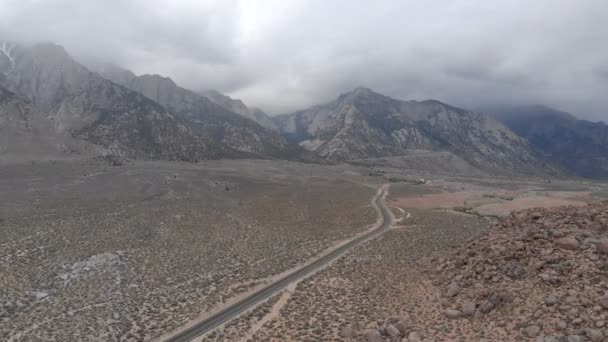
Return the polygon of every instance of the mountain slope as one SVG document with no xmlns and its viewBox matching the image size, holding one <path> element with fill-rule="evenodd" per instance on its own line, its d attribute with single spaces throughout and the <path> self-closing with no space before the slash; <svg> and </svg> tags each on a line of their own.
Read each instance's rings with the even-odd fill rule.
<svg viewBox="0 0 608 342">
<path fill-rule="evenodd" d="M 13 45 L 7 56 L 8 49 L 1 50 L 4 60 L 10 60 L 10 63 L 2 63 L 0 85 L 21 96 L 26 98 L 53 123 L 54 129 L 60 134 L 68 134 L 102 146 L 116 153 L 135 158 L 156 158 L 193 161 L 226 156 L 239 156 L 241 153 L 222 143 L 214 140 L 200 125 L 191 125 L 187 120 L 177 117 L 155 102 L 133 91 L 105 79 L 85 68 L 70 57 L 62 47 L 52 44 L 38 44 L 28 47 Z"/>
<path fill-rule="evenodd" d="M 148 98 L 160 104 L 172 112 L 196 125 L 214 139 L 238 151 L 277 158 L 298 158 L 307 153 L 297 146 L 290 145 L 280 134 L 263 127 L 254 121 L 237 114 L 217 104 L 206 97 L 179 86 L 169 78 L 158 75 L 145 75 L 137 76 L 127 71 L 120 72 L 120 68 L 112 68 L 99 71 L 105 77 L 143 95 Z"/>
<path fill-rule="evenodd" d="M 6 162 L 11 161 L 39 160 L 48 157 L 56 158 L 68 156 L 75 153 L 81 154 L 89 152 L 94 153 L 96 149 L 94 146 L 78 141 L 67 135 L 63 135 L 55 131 L 52 121 L 43 115 L 27 100 L 0 86 L 0 161 Z M 4 75 L 0 74 L 2 80 Z"/>
<path fill-rule="evenodd" d="M 517 134 L 525 138 L 538 150 L 548 158 L 556 161 L 564 168 L 573 172 L 579 176 L 593 178 L 608 179 L 608 125 L 602 122 L 591 122 L 577 119 L 573 115 L 546 107 L 537 105 L 535 106 L 523 106 L 487 108 L 484 110 L 502 122 Z"/>
<path fill-rule="evenodd" d="M 266 129 L 251 120 L 244 118 L 221 107 L 205 97 L 179 87 L 169 79 L 151 75 L 132 78 L 123 74 L 123 81 L 131 79 L 131 89 L 111 81 L 89 70 L 69 56 L 62 47 L 52 44 L 38 44 L 30 46 L 2 43 L 0 47 L 0 85 L 14 93 L 29 100 L 39 112 L 45 114 L 58 132 L 80 138 L 133 158 L 156 158 L 194 161 L 211 158 L 238 157 L 309 158 L 310 153 L 297 146 L 291 145 L 277 133 Z"/>
<path fill-rule="evenodd" d="M 342 95 L 334 101 L 291 114 L 276 116 L 275 121 L 286 138 L 333 160 L 348 160 L 403 155 L 408 150 L 414 149 L 452 152 L 478 168 L 501 173 L 505 171 L 538 174 L 552 173 L 556 171 L 545 164 L 531 149 L 526 140 L 517 136 L 502 124 L 483 114 L 470 112 L 435 101 L 400 101 L 382 95 L 365 88 L 357 88 L 351 92 Z"/>
<path fill-rule="evenodd" d="M 202 93 L 202 95 L 206 97 L 215 103 L 229 110 L 247 118 L 251 119 L 266 128 L 277 131 L 278 129 L 270 116 L 259 109 L 247 107 L 241 100 L 235 99 L 213 90 L 209 90 Z"/>
</svg>

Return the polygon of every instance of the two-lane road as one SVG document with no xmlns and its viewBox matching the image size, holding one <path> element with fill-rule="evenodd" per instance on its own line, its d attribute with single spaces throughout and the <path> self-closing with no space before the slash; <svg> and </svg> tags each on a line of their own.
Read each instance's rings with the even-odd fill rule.
<svg viewBox="0 0 608 342">
<path fill-rule="evenodd" d="M 388 185 L 384 185 L 380 189 L 372 201 L 372 203 L 378 213 L 380 222 L 375 229 L 350 241 L 300 268 L 231 305 L 217 312 L 189 328 L 167 339 L 166 342 L 184 342 L 189 341 L 214 329 L 224 323 L 236 317 L 249 309 L 254 307 L 285 288 L 289 285 L 306 277 L 337 259 L 351 249 L 381 234 L 390 228 L 393 223 L 393 216 L 389 209 L 385 206 L 385 198 L 388 192 Z"/>
</svg>

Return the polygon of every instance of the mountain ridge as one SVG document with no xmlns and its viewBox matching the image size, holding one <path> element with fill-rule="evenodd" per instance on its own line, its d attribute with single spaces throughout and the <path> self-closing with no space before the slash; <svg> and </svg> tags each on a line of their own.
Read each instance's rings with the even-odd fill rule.
<svg viewBox="0 0 608 342">
<path fill-rule="evenodd" d="M 107 149 L 132 158 L 143 158 L 196 161 L 208 159 L 246 157 L 296 159 L 300 157 L 313 158 L 311 154 L 296 146 L 291 146 L 279 135 L 262 127 L 253 121 L 231 112 L 203 97 L 179 87 L 170 79 L 152 75 L 145 77 L 145 82 L 152 78 L 154 88 L 147 88 L 139 92 L 107 79 L 83 66 L 71 57 L 63 47 L 51 43 L 23 45 L 3 43 L 0 53 L 0 86 L 28 99 L 41 113 L 51 120 L 56 131 L 97 144 Z"/>
<path fill-rule="evenodd" d="M 579 119 L 570 113 L 556 110 L 546 106 L 538 105 L 525 105 L 523 106 L 504 106 L 488 108 L 484 110 L 502 122 L 517 134 L 530 141 L 531 145 L 541 153 L 560 164 L 564 168 L 579 176 L 590 178 L 608 179 L 608 125 L 603 122 L 593 122 Z"/>
<path fill-rule="evenodd" d="M 148 74 L 137 76 L 133 73 L 114 66 L 110 71 L 102 72 L 101 76 L 106 77 L 114 82 L 127 82 L 123 86 L 137 92 L 154 101 L 206 131 L 208 135 L 239 151 L 269 157 L 292 159 L 302 158 L 307 161 L 314 157 L 297 146 L 291 146 L 279 133 L 262 126 L 254 120 L 232 111 L 204 96 L 179 86 L 170 78 L 155 74 Z"/>
<path fill-rule="evenodd" d="M 531 150 L 526 140 L 516 135 L 501 123 L 481 113 L 472 112 L 446 104 L 436 100 L 416 101 L 402 101 L 391 98 L 364 87 L 358 87 L 351 91 L 340 95 L 333 101 L 289 114 L 285 114 L 275 117 L 275 121 L 288 141 L 297 143 L 330 159 L 342 161 L 347 160 L 396 156 L 410 149 L 449 151 L 478 167 L 500 172 L 506 169 L 516 172 L 519 170 L 531 173 L 558 174 L 558 170 L 549 165 Z"/>
</svg>

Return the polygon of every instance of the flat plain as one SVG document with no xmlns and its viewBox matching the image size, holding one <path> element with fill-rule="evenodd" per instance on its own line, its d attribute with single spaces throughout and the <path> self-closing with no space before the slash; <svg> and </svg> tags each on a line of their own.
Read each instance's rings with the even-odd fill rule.
<svg viewBox="0 0 608 342">
<path fill-rule="evenodd" d="M 151 340 L 174 330 L 256 287 L 266 283 L 274 276 L 305 262 L 336 243 L 364 230 L 376 221 L 376 213 L 369 203 L 378 188 L 373 179 L 365 184 L 356 169 L 345 167 L 330 167 L 275 161 L 218 161 L 195 165 L 178 163 L 131 163 L 121 166 L 111 166 L 94 159 L 88 162 L 63 162 L 11 165 L 0 167 L 0 260 L 2 268 L 0 300 L 0 339 L 11 341 L 79 341 Z"/>
<path fill-rule="evenodd" d="M 605 184 L 565 181 L 497 179 L 379 169 L 367 166 L 307 164 L 272 160 L 222 160 L 196 164 L 161 162 L 130 162 L 116 166 L 98 158 L 86 161 L 63 161 L 2 165 L 0 169 L 0 261 L 3 273 L 0 282 L 0 339 L 10 341 L 158 341 L 208 316 L 215 311 L 372 227 L 378 217 L 370 202 L 382 184 L 390 183 L 388 203 L 398 220 L 392 230 L 356 248 L 337 261 L 198 340 L 209 341 L 276 341 L 365 340 L 368 330 L 402 319 L 421 331 L 443 331 L 430 325 L 437 320 L 428 312 L 436 301 L 432 281 L 420 266 L 426 260 L 446 254 L 469 239 L 490 232 L 494 220 L 512 210 L 540 205 L 582 204 L 602 198 L 606 191 Z"/>
</svg>

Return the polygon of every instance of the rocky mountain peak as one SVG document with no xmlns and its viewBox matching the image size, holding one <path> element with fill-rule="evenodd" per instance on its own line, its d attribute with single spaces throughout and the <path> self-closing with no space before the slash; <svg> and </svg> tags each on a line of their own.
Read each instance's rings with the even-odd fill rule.
<svg viewBox="0 0 608 342">
<path fill-rule="evenodd" d="M 127 84 L 137 77 L 134 73 L 128 70 L 122 68 L 112 63 L 100 62 L 102 63 L 94 63 L 88 66 L 93 70 L 98 72 L 101 76 L 114 82 L 122 85 Z"/>
<path fill-rule="evenodd" d="M 538 171 L 551 173 L 553 169 L 546 166 L 541 158 L 532 151 L 525 140 L 517 136 L 502 124 L 485 115 L 458 108 L 433 100 L 420 102 L 414 101 L 401 101 L 375 92 L 367 88 L 359 87 L 345 94 L 340 95 L 337 100 L 324 105 L 315 106 L 302 111 L 277 117 L 275 121 L 287 139 L 333 160 L 355 160 L 373 158 L 402 156 L 413 150 L 442 151 L 452 153 L 480 169 L 501 172 L 508 170 L 533 173 Z"/>
<path fill-rule="evenodd" d="M 46 43 L 41 43 L 33 45 L 32 48 L 35 53 L 50 59 L 57 60 L 72 59 L 68 53 L 63 46 L 54 43 L 48 42 L 44 42 Z"/>
<path fill-rule="evenodd" d="M 376 92 L 369 88 L 360 86 L 355 88 L 349 92 L 339 95 L 338 101 L 346 102 L 350 102 L 360 100 L 384 99 L 388 98 L 384 95 Z"/>
<path fill-rule="evenodd" d="M 15 93 L 27 98 L 43 112 L 48 112 L 57 109 L 66 94 L 79 92 L 88 84 L 92 74 L 88 69 L 74 60 L 63 47 L 50 43 L 41 43 L 28 46 L 24 45 L 8 45 L 3 43 L 2 56 L 4 56 L 4 62 L 0 61 L 0 65 L 4 66 L 3 72 L 5 76 L 4 86 Z"/>
</svg>

